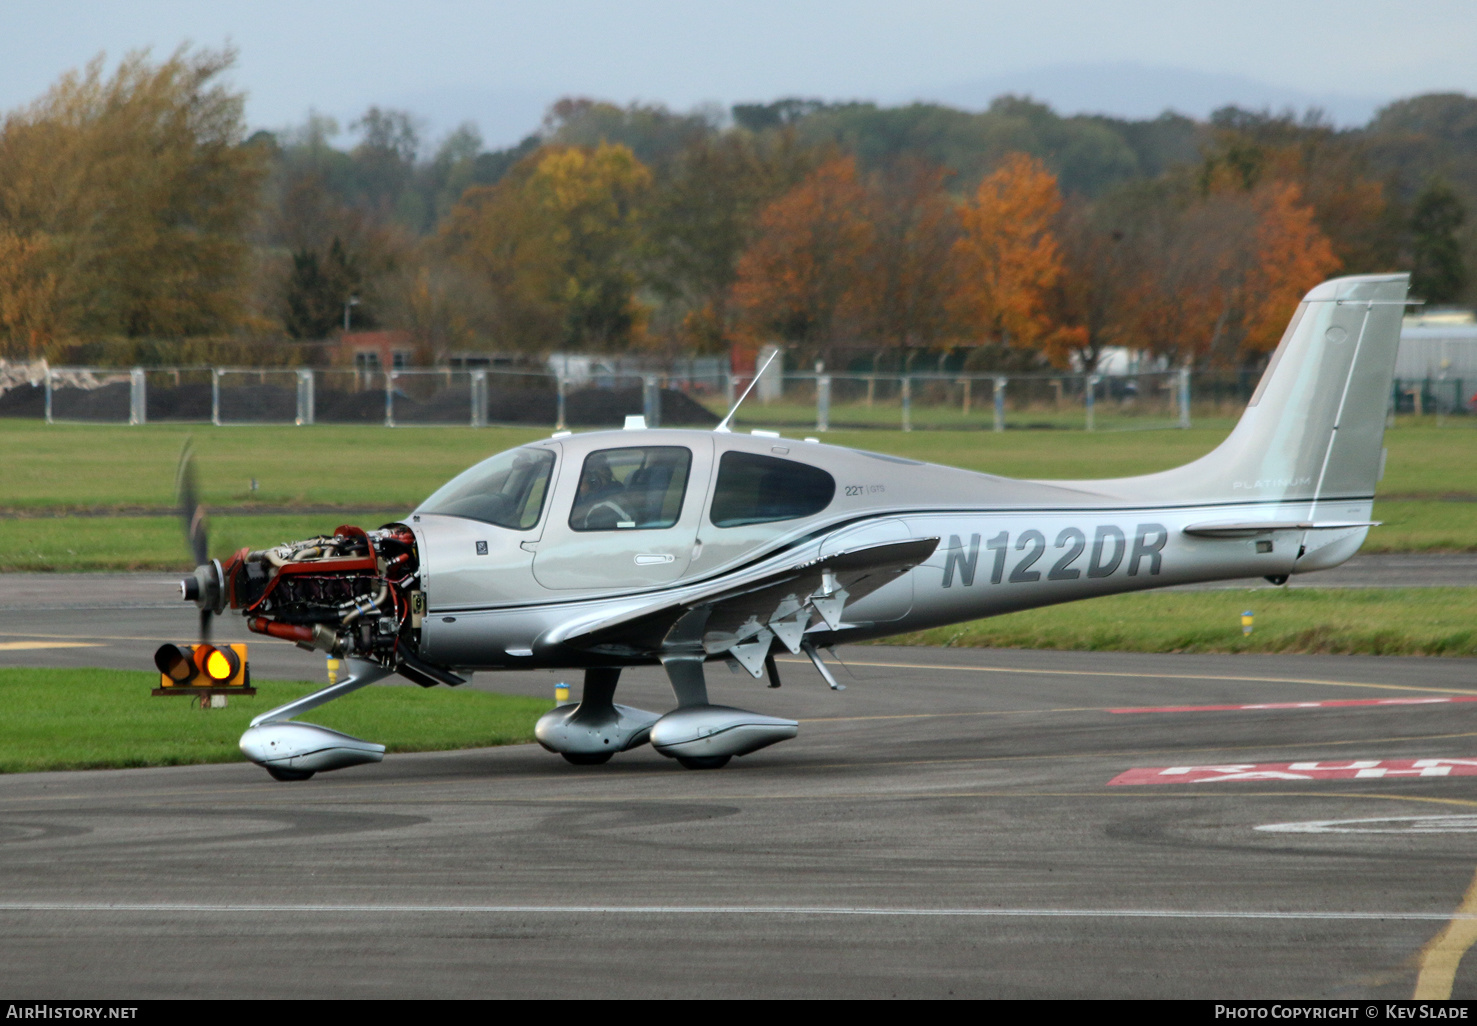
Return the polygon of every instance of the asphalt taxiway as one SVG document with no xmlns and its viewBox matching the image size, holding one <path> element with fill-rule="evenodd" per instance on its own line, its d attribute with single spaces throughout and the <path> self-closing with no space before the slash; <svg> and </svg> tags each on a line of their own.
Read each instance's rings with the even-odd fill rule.
<svg viewBox="0 0 1477 1026">
<path fill-rule="evenodd" d="M 1189 656 L 860 647 L 842 651 L 844 692 L 830 693 L 808 666 L 784 660 L 779 691 L 721 669 L 712 675 L 713 700 L 802 720 L 800 737 L 712 771 L 686 771 L 646 748 L 578 769 L 532 745 L 408 756 L 281 785 L 250 764 L 0 777 L 0 991 L 14 995 L 79 998 L 186 996 L 443 997 L 793 996 L 1320 997 L 1358 1001 L 1477 993 L 1477 754 L 1477 660 Z M 5 634 L 0 665 L 133 665 L 183 624 L 173 603 L 107 604 L 133 585 L 93 583 L 82 603 L 61 592 L 7 612 Z M 314 659 L 287 646 L 255 646 L 252 661 L 265 676 L 316 677 Z M 658 672 L 628 671 L 618 700 L 656 710 L 672 704 Z M 477 675 L 472 686 L 550 695 L 553 674 Z"/>
</svg>

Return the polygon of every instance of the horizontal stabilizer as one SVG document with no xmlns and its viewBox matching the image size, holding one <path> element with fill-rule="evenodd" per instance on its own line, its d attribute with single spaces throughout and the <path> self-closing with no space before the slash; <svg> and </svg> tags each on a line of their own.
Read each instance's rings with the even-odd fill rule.
<svg viewBox="0 0 1477 1026">
<path fill-rule="evenodd" d="M 1343 530 L 1365 527 L 1380 526 L 1380 521 L 1252 521 L 1248 522 L 1223 522 L 1192 524 L 1183 528 L 1183 533 L 1191 536 L 1211 538 L 1247 538 L 1279 531 L 1300 531 Z"/>
</svg>

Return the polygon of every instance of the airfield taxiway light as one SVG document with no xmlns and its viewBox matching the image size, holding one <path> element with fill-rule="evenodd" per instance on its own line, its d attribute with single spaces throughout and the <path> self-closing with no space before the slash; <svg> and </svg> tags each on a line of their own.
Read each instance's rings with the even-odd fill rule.
<svg viewBox="0 0 1477 1026">
<path fill-rule="evenodd" d="M 555 699 L 557 705 L 564 705 L 569 703 L 570 699 L 570 691 L 568 683 L 561 681 L 555 685 Z"/>
<path fill-rule="evenodd" d="M 190 679 L 196 675 L 196 666 L 188 654 L 177 646 L 168 644 L 159 647 L 155 655 L 155 662 L 162 675 L 161 685 L 167 687 L 189 683 Z"/>
<path fill-rule="evenodd" d="M 162 645 L 155 653 L 155 663 L 161 674 L 160 687 L 154 690 L 153 694 L 208 693 L 216 689 L 221 693 L 255 694 L 251 687 L 246 644 L 233 643 L 219 646 L 204 644 L 179 646 L 171 644 Z"/>
<path fill-rule="evenodd" d="M 1254 613 L 1250 610 L 1245 610 L 1241 615 L 1241 620 L 1243 635 L 1250 635 L 1253 631 Z"/>
</svg>

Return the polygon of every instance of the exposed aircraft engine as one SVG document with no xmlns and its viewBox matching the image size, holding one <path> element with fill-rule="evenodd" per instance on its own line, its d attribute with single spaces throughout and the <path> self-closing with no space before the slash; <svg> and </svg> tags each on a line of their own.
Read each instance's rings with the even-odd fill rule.
<svg viewBox="0 0 1477 1026">
<path fill-rule="evenodd" d="M 241 610 L 250 631 L 294 642 L 303 648 L 376 663 L 424 686 L 462 683 L 464 678 L 420 660 L 418 653 L 425 594 L 419 587 L 420 569 L 414 534 L 405 525 L 393 524 L 371 532 L 347 524 L 336 528 L 333 534 L 256 551 L 242 549 L 224 564 L 205 564 L 182 582 L 183 597 L 220 612 L 227 606 Z"/>
</svg>

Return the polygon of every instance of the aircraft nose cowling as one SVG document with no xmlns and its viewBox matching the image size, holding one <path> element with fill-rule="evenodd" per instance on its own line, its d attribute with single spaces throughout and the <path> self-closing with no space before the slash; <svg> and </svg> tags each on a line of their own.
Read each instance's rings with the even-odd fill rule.
<svg viewBox="0 0 1477 1026">
<path fill-rule="evenodd" d="M 710 705 L 693 705 L 680 708 L 664 716 L 651 727 L 650 743 L 661 754 L 671 757 L 712 757 L 744 755 L 781 741 L 794 738 L 798 733 L 798 722 L 730 707 Z"/>
<path fill-rule="evenodd" d="M 242 736 L 238 745 L 248 759 L 262 766 L 306 772 L 324 771 L 365 763 L 382 761 L 385 746 L 365 741 L 331 729 L 307 723 L 289 722 L 273 722 L 251 727 Z"/>
</svg>

